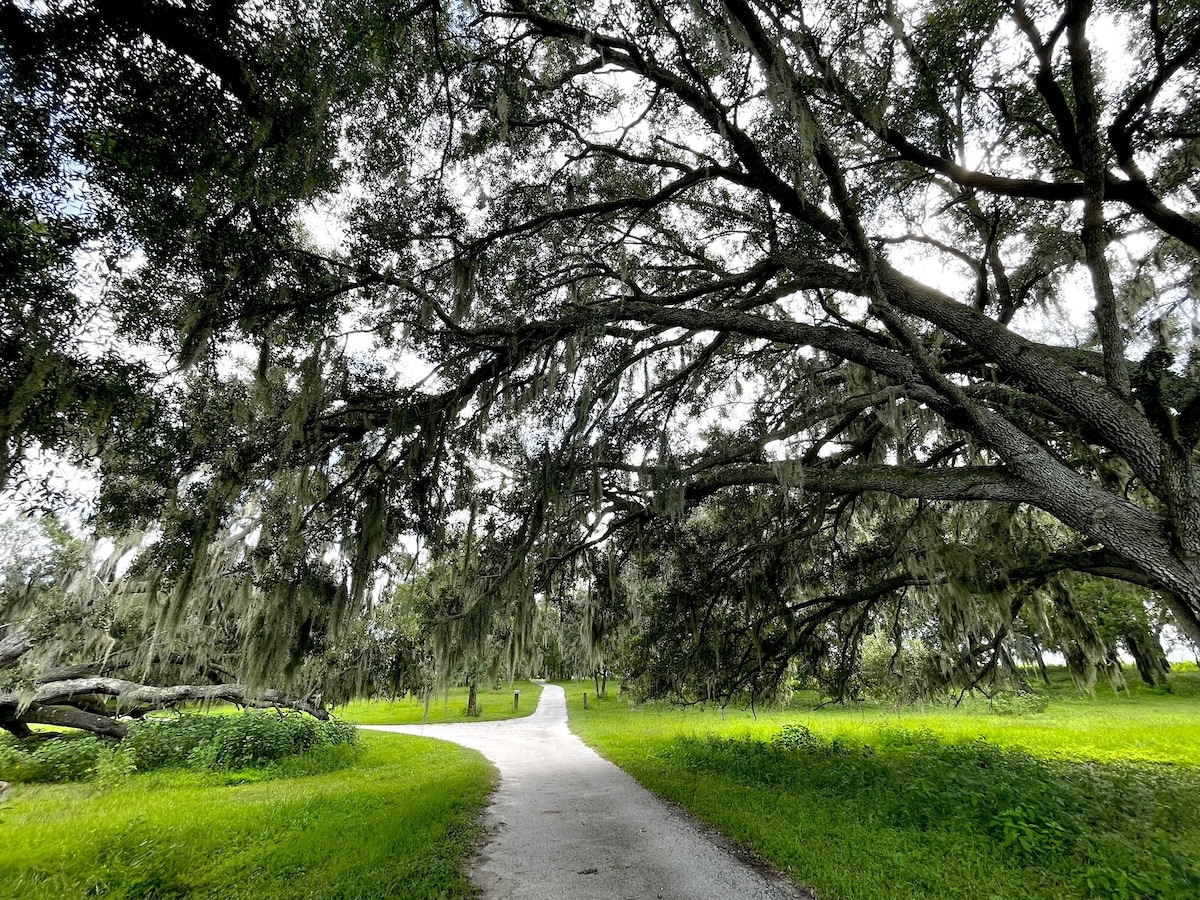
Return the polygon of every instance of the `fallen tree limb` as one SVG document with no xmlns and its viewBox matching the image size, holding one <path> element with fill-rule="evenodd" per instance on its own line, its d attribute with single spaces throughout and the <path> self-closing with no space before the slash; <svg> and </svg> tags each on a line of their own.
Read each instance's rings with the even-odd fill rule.
<svg viewBox="0 0 1200 900">
<path fill-rule="evenodd" d="M 288 708 L 303 712 L 323 721 L 329 720 L 329 712 L 309 700 L 289 696 L 277 690 L 254 692 L 239 684 L 180 685 L 157 687 L 114 678 L 92 677 L 65 680 L 39 686 L 32 698 L 12 693 L 0 693 L 0 727 L 20 737 L 29 736 L 28 724 L 46 724 L 75 728 L 110 737 L 123 738 L 129 727 L 121 718 L 139 718 L 149 711 L 166 708 L 188 701 L 208 702 L 223 701 L 254 708 Z"/>
<path fill-rule="evenodd" d="M 33 697 L 33 702 L 47 704 L 71 703 L 75 698 L 106 696 L 115 698 L 119 705 L 133 705 L 163 708 L 187 701 L 213 702 L 224 701 L 246 706 L 291 708 L 307 713 L 321 720 L 329 719 L 329 713 L 309 700 L 287 696 L 279 691 L 271 690 L 252 692 L 245 685 L 235 684 L 181 685 L 157 687 L 110 677 L 91 677 L 65 680 L 39 686 Z"/>
<path fill-rule="evenodd" d="M 234 682 L 237 677 L 228 669 L 210 661 L 200 668 L 191 667 L 191 663 L 180 654 L 156 655 L 149 659 L 140 658 L 134 650 L 124 650 L 101 659 L 70 665 L 47 668 L 37 675 L 37 683 L 45 684 L 74 679 L 96 677 L 111 677 L 120 672 L 135 668 L 142 672 L 163 670 L 171 667 L 184 672 L 192 671 L 192 676 L 214 683 Z"/>
<path fill-rule="evenodd" d="M 29 736 L 28 724 L 42 724 L 81 729 L 99 735 L 120 739 L 125 737 L 128 732 L 128 725 L 118 719 L 69 706 L 48 705 L 35 702 L 18 714 L 18 704 L 7 699 L 13 695 L 0 695 L 0 726 L 20 736 Z M 9 727 L 10 723 L 16 725 L 16 729 Z"/>
</svg>

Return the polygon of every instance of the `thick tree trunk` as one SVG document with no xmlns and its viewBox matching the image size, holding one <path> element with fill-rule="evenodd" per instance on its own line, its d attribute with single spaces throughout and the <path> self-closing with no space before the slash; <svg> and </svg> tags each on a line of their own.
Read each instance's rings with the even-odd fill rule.
<svg viewBox="0 0 1200 900">
<path fill-rule="evenodd" d="M 23 739 L 29 737 L 33 732 L 25 722 L 6 718 L 0 712 L 0 729 L 6 730 L 11 734 L 19 739 Z"/>
<path fill-rule="evenodd" d="M 1041 678 L 1044 684 L 1048 686 L 1051 684 L 1044 658 L 1041 644 L 1035 639 L 1033 642 L 1034 658 Z"/>
<path fill-rule="evenodd" d="M 1019 691 L 1026 693 L 1031 693 L 1032 689 L 1024 675 L 1012 658 L 1006 647 L 1001 645 L 998 651 L 998 664 Z"/>
<path fill-rule="evenodd" d="M 477 700 L 477 686 L 475 681 L 471 680 L 469 687 L 469 692 L 467 712 L 467 717 L 479 717 L 479 712 Z"/>
<path fill-rule="evenodd" d="M 1036 655 L 1036 661 L 1041 679 L 1046 686 L 1050 686 L 1051 682 L 1049 678 L 1047 668 L 1042 654 L 1039 650 Z"/>
<path fill-rule="evenodd" d="M 1157 686 L 1165 683 L 1169 670 L 1169 664 L 1160 644 L 1152 635 L 1134 630 L 1126 633 L 1123 637 L 1123 641 L 1134 661 L 1143 682 L 1151 686 Z"/>
</svg>

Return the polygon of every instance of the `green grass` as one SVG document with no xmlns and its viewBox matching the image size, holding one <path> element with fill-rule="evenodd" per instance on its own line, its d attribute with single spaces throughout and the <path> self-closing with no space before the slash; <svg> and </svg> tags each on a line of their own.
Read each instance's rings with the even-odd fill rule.
<svg viewBox="0 0 1200 900">
<path fill-rule="evenodd" d="M 51 898 L 98 896 L 113 898 L 340 898 L 453 898 L 470 896 L 470 886 L 461 873 L 461 863 L 477 836 L 476 818 L 493 783 L 494 771 L 480 754 L 450 744 L 398 735 L 364 733 L 365 754 L 353 765 L 333 772 L 283 777 L 304 767 L 274 771 L 269 780 L 255 781 L 253 772 L 212 774 L 174 770 L 132 776 L 117 785 L 16 785 L 0 804 L 0 897 Z"/>
<path fill-rule="evenodd" d="M 1046 714 L 1002 717 L 988 712 L 986 702 L 972 701 L 957 709 L 872 707 L 775 710 L 681 710 L 659 705 L 629 706 L 613 693 L 582 710 L 582 685 L 566 685 L 572 729 L 650 789 L 681 804 L 815 890 L 822 900 L 869 900 L 907 896 L 934 898 L 1191 898 L 1200 890 L 1200 682 L 1194 667 L 1176 667 L 1172 694 L 1132 685 L 1128 695 L 1100 687 L 1095 698 L 1080 696 L 1060 677 L 1052 688 Z"/>
<path fill-rule="evenodd" d="M 477 701 L 482 714 L 477 718 L 470 718 L 465 715 L 469 691 L 467 687 L 456 687 L 436 693 L 429 698 L 428 710 L 424 699 L 410 696 L 400 700 L 364 700 L 354 701 L 333 711 L 339 718 L 361 724 L 416 724 L 426 721 L 433 723 L 496 721 L 529 715 L 533 712 L 541 696 L 542 684 L 519 680 L 511 685 L 498 686 L 494 691 L 482 687 L 478 692 Z M 513 710 L 513 690 L 520 690 L 519 709 Z"/>
</svg>

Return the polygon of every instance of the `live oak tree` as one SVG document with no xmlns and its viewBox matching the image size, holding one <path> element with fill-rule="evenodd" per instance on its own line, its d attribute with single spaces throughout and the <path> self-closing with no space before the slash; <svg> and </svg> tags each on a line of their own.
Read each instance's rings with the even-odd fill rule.
<svg viewBox="0 0 1200 900">
<path fill-rule="evenodd" d="M 366 625 L 341 614 L 349 604 L 325 560 L 328 545 L 281 543 L 261 520 L 286 513 L 262 491 L 246 491 L 238 476 L 258 452 L 244 426 L 254 422 L 280 436 L 280 419 L 249 412 L 286 391 L 281 365 L 253 386 L 223 382 L 219 371 L 239 342 L 257 338 L 264 369 L 273 332 L 295 337 L 276 352 L 283 360 L 338 315 L 341 280 L 307 257 L 298 212 L 339 184 L 338 144 L 342 115 L 363 78 L 388 59 L 355 33 L 356 4 L 111 2 L 0 4 L 0 98 L 3 255 L 0 287 L 0 489 L 30 514 L 67 507 L 92 511 L 93 524 L 128 546 L 154 544 L 119 584 L 96 584 L 84 559 L 74 580 L 93 589 L 72 592 L 48 622 L 46 605 L 57 581 L 31 583 L 0 606 L 0 668 L 5 668 L 2 719 L 39 722 L 34 705 L 62 700 L 111 709 L 114 693 L 129 712 L 173 699 L 150 688 L 192 686 L 197 696 L 260 697 L 270 688 L 294 687 L 305 697 L 315 684 L 296 677 L 313 655 L 329 653 L 332 629 L 352 650 Z M 52 697 L 44 681 L 68 663 L 87 677 L 121 676 L 124 682 Z M 100 496 L 78 500 L 60 470 L 65 459 L 101 480 Z M 118 643 L 99 611 L 115 604 L 148 631 Z M 185 560 L 198 555 L 225 577 L 195 581 Z M 278 470 L 270 483 L 289 498 L 297 486 Z M 234 502 L 255 511 L 236 519 L 225 516 Z M 387 34 L 388 22 L 375 16 L 372 36 Z"/>
<path fill-rule="evenodd" d="M 174 610 L 231 602 L 246 579 L 264 589 L 263 621 L 333 629 L 371 606 L 371 583 L 401 533 L 420 533 L 430 554 L 452 546 L 478 581 L 474 596 L 502 621 L 530 622 L 534 599 L 599 576 L 639 597 L 663 640 L 644 642 L 643 672 L 688 672 L 722 692 L 780 680 L 798 658 L 831 673 L 846 669 L 863 634 L 926 629 L 948 680 L 967 683 L 1007 665 L 1018 633 L 1099 626 L 1055 612 L 1072 571 L 1152 589 L 1185 635 L 1200 640 L 1200 358 L 1195 350 L 1200 222 L 1195 218 L 1200 13 L 1186 3 L 1065 2 L 779 3 L 754 0 L 619 3 L 325 4 L 311 16 L 299 5 L 145 1 L 121 21 L 156 67 L 107 94 L 77 71 L 65 77 L 80 96 L 116 97 L 160 117 L 158 156 L 122 158 L 105 140 L 78 140 L 57 158 L 79 160 L 115 218 L 147 260 L 100 294 L 123 338 L 152 341 L 192 368 L 168 385 L 180 399 L 161 413 L 165 385 L 132 393 L 148 405 L 128 430 L 144 445 L 101 443 L 103 519 L 114 529 L 155 521 L 163 536 L 143 564 Z M 306 240 L 292 227 L 305 201 L 330 205 L 341 184 L 344 213 L 335 245 Z M 152 105 L 183 71 L 198 89 L 198 108 Z M 157 232 L 137 216 L 141 196 L 185 216 Z M 85 9 L 112 25 L 110 4 L 50 5 L 66 22 Z M 155 23 L 192 22 L 197 43 L 182 47 Z M 62 257 L 33 270 L 63 297 Z M 138 117 L 80 135 L 139 135 Z M 58 434 L 28 415 L 11 434 Z M 50 34 L 53 20 L 27 8 L 22 23 Z M 281 648 L 305 630 L 288 625 L 271 634 Z M 70 437 L 112 434 L 84 419 Z M 72 205 L 49 201 L 43 218 L 63 217 Z M 31 226 L 22 240 L 50 246 Z M 612 561 L 596 573 L 590 552 Z"/>
<path fill-rule="evenodd" d="M 414 302 L 408 327 L 438 364 L 442 382 L 472 391 L 466 435 L 501 435 L 473 452 L 492 457 L 507 450 L 517 482 L 488 524 L 520 560 L 497 577 L 550 581 L 591 542 L 624 545 L 627 556 L 680 552 L 681 530 L 741 505 L 734 546 L 711 540 L 698 552 L 724 563 L 668 616 L 702 630 L 720 604 L 743 616 L 741 654 L 715 653 L 701 665 L 753 677 L 765 660 L 819 652 L 835 618 L 850 637 L 919 604 L 960 650 L 946 661 L 949 676 L 1000 663 L 1012 624 L 1055 572 L 1079 570 L 1155 588 L 1187 635 L 1198 636 L 1196 442 L 1200 432 L 1194 347 L 1196 221 L 1187 214 L 1194 201 L 1194 14 L 1186 8 L 968 3 L 916 7 L 636 4 L 568 13 L 550 4 L 483 5 L 467 40 L 476 60 L 445 83 L 458 91 L 459 143 L 447 118 L 447 154 L 460 153 L 453 189 L 476 203 L 460 228 L 431 246 L 424 280 L 391 278 Z M 523 418 L 517 434 L 494 429 L 504 415 Z M 763 649 L 769 625 L 781 636 L 774 654 Z"/>
</svg>

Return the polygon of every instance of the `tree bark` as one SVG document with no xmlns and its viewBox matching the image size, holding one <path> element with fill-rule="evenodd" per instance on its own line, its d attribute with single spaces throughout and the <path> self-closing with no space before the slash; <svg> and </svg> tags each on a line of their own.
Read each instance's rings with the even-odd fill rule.
<svg viewBox="0 0 1200 900">
<path fill-rule="evenodd" d="M 15 693 L 0 693 L 0 726 L 19 737 L 29 736 L 28 723 L 45 724 L 82 729 L 96 734 L 121 739 L 128 733 L 128 725 L 118 717 L 139 717 L 149 710 L 166 708 L 185 701 L 222 701 L 259 708 L 284 707 L 307 713 L 320 720 L 329 720 L 329 713 L 308 700 L 290 697 L 274 689 L 251 694 L 244 685 L 233 684 L 157 687 L 111 678 L 93 677 L 66 680 L 40 686 L 29 703 Z M 108 708 L 103 698 L 116 698 L 115 706 Z"/>
<path fill-rule="evenodd" d="M 98 735 L 120 739 L 128 734 L 128 725 L 115 718 L 90 712 L 69 706 L 59 706 L 34 703 L 19 713 L 17 704 L 0 697 L 0 726 L 12 731 L 11 725 L 24 726 L 25 736 L 29 734 L 28 724 L 43 724 L 80 729 Z"/>
<path fill-rule="evenodd" d="M 1123 635 L 1123 641 L 1134 661 L 1143 682 L 1150 686 L 1157 686 L 1165 683 L 1169 668 L 1169 664 L 1160 644 L 1153 636 L 1132 628 Z"/>
<path fill-rule="evenodd" d="M 29 737 L 33 732 L 25 722 L 5 718 L 0 714 L 0 729 L 4 729 L 18 739 L 23 739 Z"/>
<path fill-rule="evenodd" d="M 14 630 L 0 640 L 0 670 L 14 666 L 20 658 L 32 648 L 33 640 L 26 627 L 17 625 Z"/>
<path fill-rule="evenodd" d="M 268 690 L 256 694 L 239 684 L 179 685 L 164 687 L 150 686 L 115 678 L 91 677 L 60 681 L 40 686 L 33 697 L 33 703 L 58 704 L 70 702 L 77 698 L 104 696 L 117 698 L 118 705 L 136 705 L 160 708 L 187 701 L 224 701 L 247 706 L 292 708 L 326 721 L 329 717 L 328 712 L 308 700 L 290 697 L 278 691 Z M 1 703 L 7 695 L 0 695 Z"/>
<path fill-rule="evenodd" d="M 477 700 L 477 686 L 475 681 L 471 680 L 469 687 L 469 692 L 467 712 L 467 717 L 479 717 L 479 712 Z"/>
<path fill-rule="evenodd" d="M 1042 648 L 1039 642 L 1034 640 L 1034 657 L 1041 678 L 1044 684 L 1048 686 L 1051 684 L 1043 654 Z"/>
</svg>

